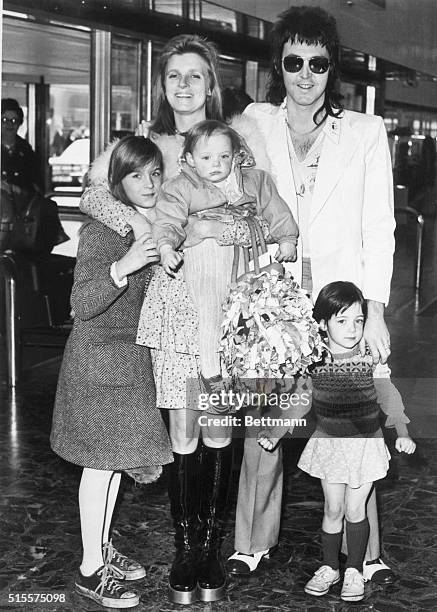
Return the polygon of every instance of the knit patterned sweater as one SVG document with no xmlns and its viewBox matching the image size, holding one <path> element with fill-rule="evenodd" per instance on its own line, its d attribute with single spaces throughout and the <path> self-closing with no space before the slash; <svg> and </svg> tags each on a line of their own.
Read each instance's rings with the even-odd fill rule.
<svg viewBox="0 0 437 612">
<path fill-rule="evenodd" d="M 395 426 L 399 423 L 408 423 L 400 394 L 388 378 L 380 379 L 374 379 L 374 368 L 371 356 L 367 355 L 363 357 L 356 351 L 332 356 L 322 363 L 315 366 L 311 373 L 313 388 L 313 397 L 312 406 L 316 417 L 318 430 L 331 436 L 340 437 L 352 437 L 356 436 L 371 437 L 380 429 L 380 408 L 389 416 L 385 426 Z"/>
</svg>

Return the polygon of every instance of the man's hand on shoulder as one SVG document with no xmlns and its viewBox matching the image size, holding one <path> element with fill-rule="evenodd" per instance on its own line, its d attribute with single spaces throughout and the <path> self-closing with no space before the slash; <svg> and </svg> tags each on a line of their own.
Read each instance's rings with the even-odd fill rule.
<svg viewBox="0 0 437 612">
<path fill-rule="evenodd" d="M 360 344 L 361 352 L 364 356 L 366 343 L 370 350 L 374 363 L 377 364 L 379 362 L 385 364 L 390 354 L 390 336 L 384 318 L 384 304 L 371 300 L 367 300 L 368 310 L 368 314 L 364 329 L 364 337 Z"/>
</svg>

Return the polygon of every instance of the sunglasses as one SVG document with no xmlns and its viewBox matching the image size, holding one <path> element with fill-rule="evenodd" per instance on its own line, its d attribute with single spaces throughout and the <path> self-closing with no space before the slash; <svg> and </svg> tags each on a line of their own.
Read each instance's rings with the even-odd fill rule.
<svg viewBox="0 0 437 612">
<path fill-rule="evenodd" d="M 3 117 L 1 118 L 2 124 L 6 124 L 17 125 L 19 124 L 19 119 L 14 117 L 14 118 Z"/>
<path fill-rule="evenodd" d="M 289 55 L 283 58 L 283 64 L 285 71 L 292 73 L 300 72 L 303 67 L 305 61 L 308 61 L 311 72 L 315 74 L 323 74 L 327 72 L 331 63 L 329 59 L 325 57 L 321 56 L 317 56 L 307 59 L 294 55 Z"/>
</svg>

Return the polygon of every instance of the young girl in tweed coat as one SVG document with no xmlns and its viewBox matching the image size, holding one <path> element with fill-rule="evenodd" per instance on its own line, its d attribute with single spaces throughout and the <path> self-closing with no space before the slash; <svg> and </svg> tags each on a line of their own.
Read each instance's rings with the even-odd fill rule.
<svg viewBox="0 0 437 612">
<path fill-rule="evenodd" d="M 414 453 L 415 444 L 408 434 L 406 415 L 400 394 L 388 378 L 373 378 L 374 368 L 371 355 L 361 356 L 359 348 L 367 312 L 367 304 L 360 290 L 351 282 L 337 281 L 328 284 L 321 290 L 314 306 L 313 315 L 326 339 L 329 355 L 325 361 L 314 366 L 311 372 L 313 391 L 312 405 L 316 418 L 316 429 L 306 446 L 298 463 L 298 467 L 321 481 L 325 499 L 325 507 L 322 529 L 323 564 L 305 586 L 305 592 L 315 596 L 327 594 L 331 586 L 339 582 L 339 554 L 342 540 L 343 520 L 345 524 L 348 554 L 341 596 L 344 601 L 361 601 L 364 596 L 363 562 L 369 535 L 369 525 L 366 513 L 366 503 L 375 481 L 386 477 L 390 455 L 385 444 L 379 421 L 379 405 L 388 416 L 385 427 L 396 427 L 397 437 L 395 447 L 399 452 Z M 271 450 L 277 442 L 279 430 L 262 432 L 257 440 L 267 450 Z"/>
<path fill-rule="evenodd" d="M 164 464 L 172 462 L 172 455 L 166 430 L 156 406 L 155 391 L 149 348 L 134 344 L 143 296 L 152 274 L 150 265 L 159 259 L 149 231 L 135 240 L 132 232 L 123 237 L 97 221 L 91 221 L 81 232 L 71 300 L 75 316 L 73 329 L 67 343 L 59 379 L 53 418 L 51 446 L 63 459 L 84 467 L 79 489 L 79 503 L 83 549 L 83 558 L 75 583 L 78 592 L 106 607 L 129 608 L 139 604 L 139 598 L 135 591 L 121 584 L 117 579 L 135 580 L 145 576 L 145 567 L 120 553 L 112 546 L 109 531 L 122 471 L 140 468 L 150 482 L 158 478 Z M 119 141 L 112 151 L 108 174 L 109 189 L 114 196 L 144 214 L 145 218 L 152 222 L 162 171 L 162 155 L 154 143 L 141 137 L 129 136 Z"/>
</svg>

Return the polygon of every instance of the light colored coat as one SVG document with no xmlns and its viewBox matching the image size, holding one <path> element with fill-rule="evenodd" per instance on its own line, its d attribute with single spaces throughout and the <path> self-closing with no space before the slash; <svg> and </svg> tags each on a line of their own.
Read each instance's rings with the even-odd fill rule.
<svg viewBox="0 0 437 612">
<path fill-rule="evenodd" d="M 359 286 L 367 299 L 387 303 L 389 298 L 394 242 L 393 186 L 390 156 L 384 124 L 381 118 L 345 110 L 340 118 L 328 117 L 324 129 L 325 135 L 312 200 L 309 223 L 309 242 L 313 280 L 313 297 L 317 297 L 320 289 L 328 283 L 337 280 L 345 280 L 353 282 Z M 294 217 L 298 218 L 296 193 L 288 148 L 285 104 L 275 106 L 265 103 L 255 103 L 246 108 L 245 113 L 254 119 L 263 138 L 271 165 L 271 171 L 280 195 L 288 204 Z M 297 281 L 301 282 L 301 242 L 297 262 L 286 265 Z"/>
<path fill-rule="evenodd" d="M 290 242 L 296 245 L 299 231 L 293 217 L 286 203 L 281 199 L 271 176 L 265 171 L 255 168 L 241 168 L 237 165 L 234 170 L 240 194 L 240 198 L 229 206 L 226 195 L 213 183 L 202 178 L 184 162 L 180 174 L 165 182 L 158 198 L 153 233 L 159 247 L 167 243 L 174 249 L 178 248 L 186 237 L 184 229 L 190 215 L 209 210 L 225 216 L 229 216 L 229 210 L 247 209 L 260 216 L 268 223 L 270 237 L 275 243 Z"/>
</svg>

